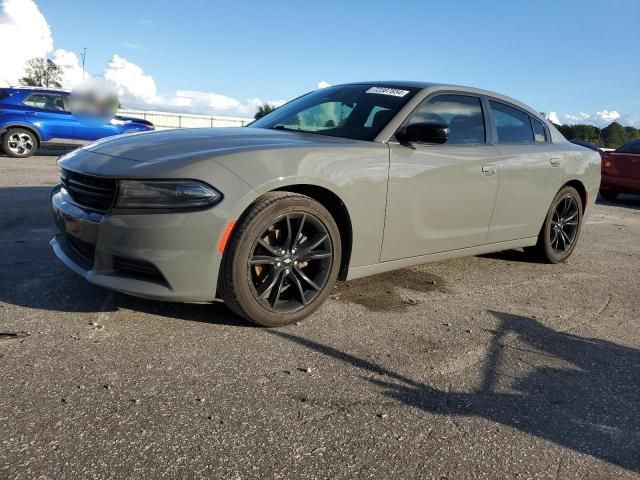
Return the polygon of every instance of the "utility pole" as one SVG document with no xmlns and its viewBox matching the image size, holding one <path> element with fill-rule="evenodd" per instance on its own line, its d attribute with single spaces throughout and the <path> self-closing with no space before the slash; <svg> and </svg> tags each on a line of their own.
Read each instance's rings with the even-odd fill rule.
<svg viewBox="0 0 640 480">
<path fill-rule="evenodd" d="M 83 81 L 85 78 L 85 67 L 86 51 L 87 49 L 85 48 L 87 47 L 83 48 L 83 51 L 81 55 L 82 63 L 82 69 Z"/>
</svg>

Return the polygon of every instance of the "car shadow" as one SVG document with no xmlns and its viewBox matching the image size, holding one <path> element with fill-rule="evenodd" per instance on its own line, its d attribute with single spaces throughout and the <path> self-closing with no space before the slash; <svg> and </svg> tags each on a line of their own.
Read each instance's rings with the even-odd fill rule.
<svg viewBox="0 0 640 480">
<path fill-rule="evenodd" d="M 58 157 L 70 152 L 79 147 L 73 146 L 62 146 L 58 147 L 50 147 L 39 149 L 32 155 L 36 156 L 51 156 Z M 13 158 L 10 157 L 0 150 L 0 158 Z"/>
<path fill-rule="evenodd" d="M 506 261 L 514 262 L 533 263 L 545 263 L 544 261 L 534 255 L 529 253 L 522 249 L 518 249 L 516 250 L 508 250 L 493 252 L 486 254 L 478 255 L 478 257 L 483 258 Z"/>
<path fill-rule="evenodd" d="M 625 194 L 621 194 L 613 202 L 606 200 L 600 196 L 598 196 L 597 203 L 603 205 L 621 207 L 633 209 L 640 209 L 640 195 Z"/>
<path fill-rule="evenodd" d="M 608 462 L 634 472 L 640 472 L 640 350 L 595 338 L 582 337 L 553 329 L 535 319 L 503 312 L 491 312 L 499 322 L 479 373 L 480 380 L 478 389 L 466 391 L 445 391 L 415 380 L 379 364 L 314 340 L 280 330 L 269 330 L 265 332 L 345 363 L 360 371 L 375 373 L 380 377 L 363 376 L 366 380 L 379 389 L 381 395 L 413 408 L 434 414 L 465 417 L 476 416 L 516 429 L 573 450 Z"/>
<path fill-rule="evenodd" d="M 0 301 L 9 304 L 42 310 L 66 312 L 106 312 L 127 309 L 171 318 L 229 325 L 252 326 L 234 314 L 222 303 L 187 304 L 146 300 L 125 295 L 90 284 L 64 266 L 54 255 L 49 244 L 52 234 L 52 222 L 48 204 L 52 187 L 12 187 L 0 188 L 0 260 Z"/>
</svg>

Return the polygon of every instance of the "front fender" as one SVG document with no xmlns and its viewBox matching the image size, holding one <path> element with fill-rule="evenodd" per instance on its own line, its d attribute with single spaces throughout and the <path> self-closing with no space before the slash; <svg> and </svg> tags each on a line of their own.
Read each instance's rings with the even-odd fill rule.
<svg viewBox="0 0 640 480">
<path fill-rule="evenodd" d="M 255 151 L 236 152 L 216 158 L 217 161 L 241 178 L 254 189 L 258 196 L 273 190 L 284 190 L 289 186 L 296 186 L 296 192 L 306 185 L 325 188 L 342 201 L 351 219 L 353 235 L 350 265 L 354 267 L 374 264 L 379 262 L 382 242 L 387 195 L 387 185 L 389 161 L 389 151 L 386 145 L 371 142 L 346 146 L 268 149 Z"/>
</svg>

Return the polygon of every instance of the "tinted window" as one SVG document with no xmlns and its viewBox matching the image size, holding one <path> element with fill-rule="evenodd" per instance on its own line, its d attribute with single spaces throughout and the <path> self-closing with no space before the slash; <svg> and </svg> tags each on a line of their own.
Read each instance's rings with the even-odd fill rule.
<svg viewBox="0 0 640 480">
<path fill-rule="evenodd" d="M 1 100 L 9 96 L 9 93 L 4 89 L 0 89 L 0 100 Z"/>
<path fill-rule="evenodd" d="M 446 125 L 449 129 L 449 136 L 446 145 L 459 144 L 480 144 L 485 143 L 485 129 L 480 98 L 461 95 L 441 95 L 431 99 L 417 110 L 410 119 L 409 124 L 418 123 L 430 123 Z"/>
<path fill-rule="evenodd" d="M 519 110 L 498 102 L 489 101 L 494 121 L 496 125 L 497 134 L 499 143 L 529 143 L 533 142 L 533 133 L 529 115 Z"/>
<path fill-rule="evenodd" d="M 625 153 L 640 154 L 640 140 L 633 140 L 624 144 L 616 150 L 616 152 L 621 153 Z"/>
<path fill-rule="evenodd" d="M 376 136 L 419 89 L 412 87 L 403 87 L 397 86 L 389 87 L 361 84 L 329 87 L 319 90 L 294 100 L 252 123 L 249 127 L 289 130 L 361 140 L 373 140 Z"/>
<path fill-rule="evenodd" d="M 30 94 L 23 102 L 23 104 L 31 106 L 37 108 L 53 110 L 65 111 L 64 103 L 62 95 L 50 94 Z"/>
<path fill-rule="evenodd" d="M 543 123 L 536 119 L 531 116 L 531 122 L 533 129 L 534 138 L 535 142 L 547 142 L 546 130 Z"/>
</svg>

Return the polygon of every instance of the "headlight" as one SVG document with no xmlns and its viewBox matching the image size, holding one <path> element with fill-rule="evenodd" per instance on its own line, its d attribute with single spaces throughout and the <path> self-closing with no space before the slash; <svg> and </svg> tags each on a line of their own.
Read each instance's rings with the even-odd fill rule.
<svg viewBox="0 0 640 480">
<path fill-rule="evenodd" d="M 222 199 L 222 194 L 205 183 L 193 180 L 168 180 L 148 181 L 120 180 L 116 208 L 129 209 L 182 209 L 203 208 L 213 205 Z"/>
</svg>

